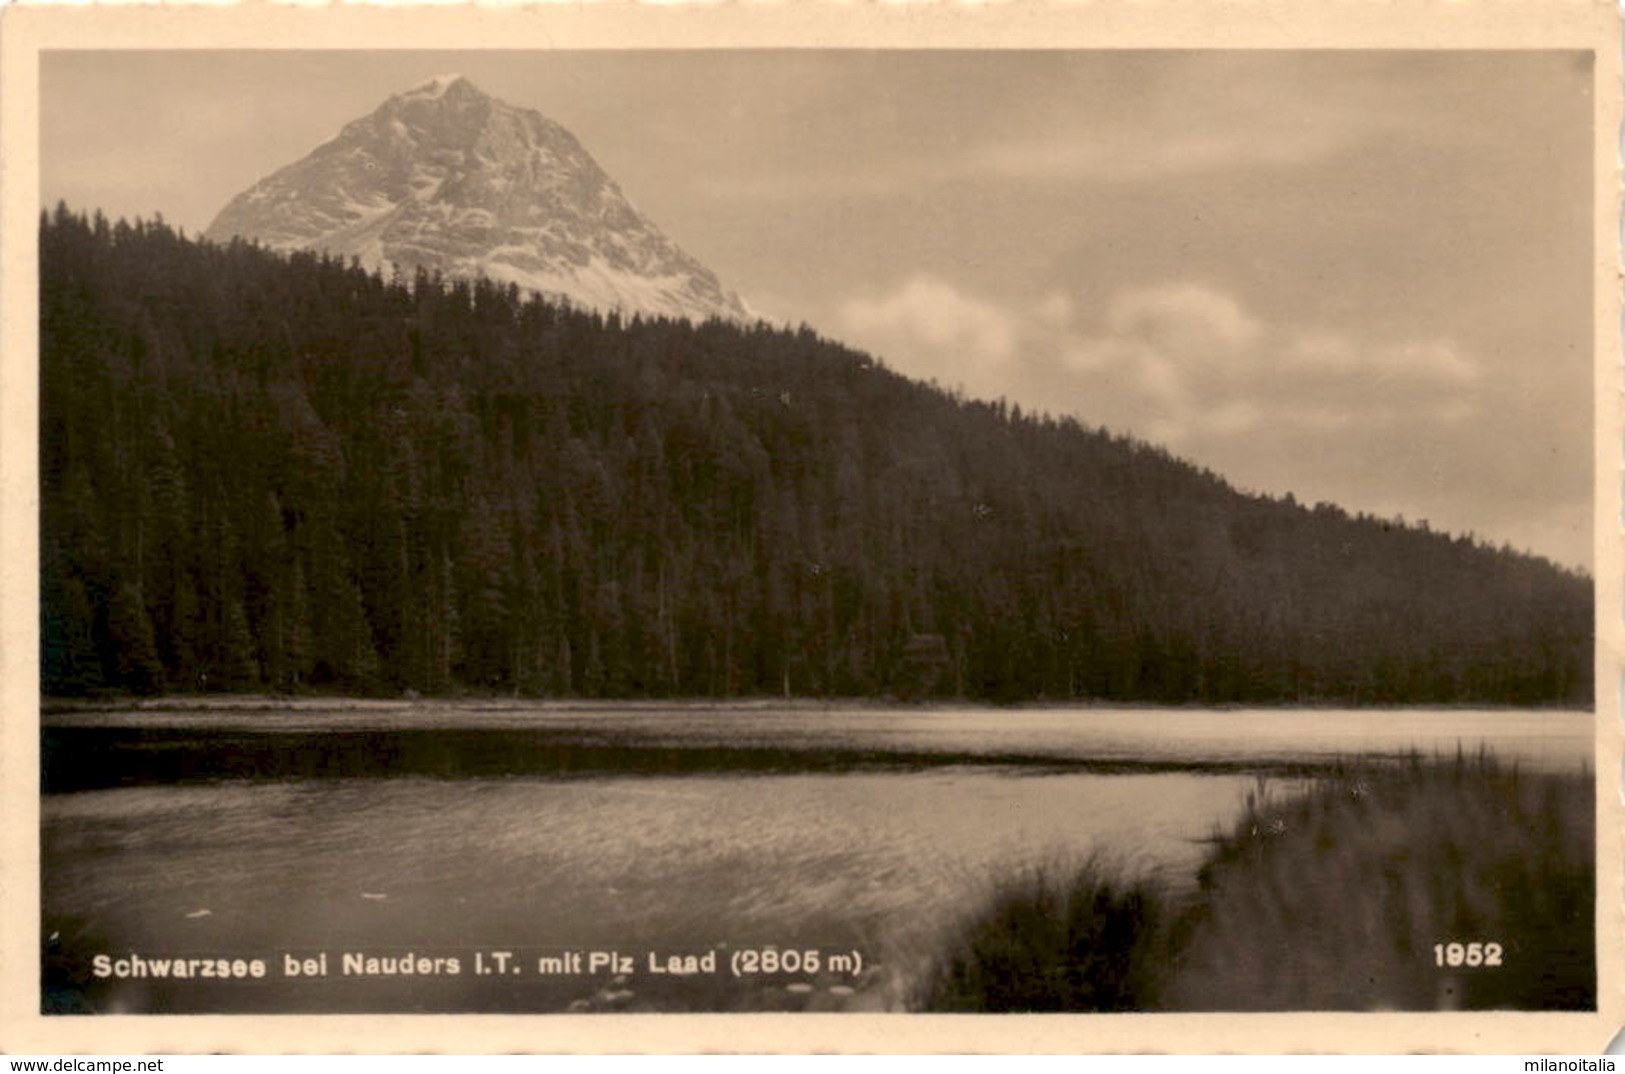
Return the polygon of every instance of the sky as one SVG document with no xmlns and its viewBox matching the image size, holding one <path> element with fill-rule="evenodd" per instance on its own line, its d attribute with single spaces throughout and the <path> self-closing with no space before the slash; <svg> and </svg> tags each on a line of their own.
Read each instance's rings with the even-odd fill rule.
<svg viewBox="0 0 1625 1074">
<path fill-rule="evenodd" d="M 200 233 L 230 198 L 400 92 L 439 74 L 462 73 L 489 94 L 542 112 L 570 129 L 646 215 L 763 314 L 867 350 L 902 373 L 1159 443 L 1241 487 L 1477 535 L 1590 570 L 1592 469 L 1591 68 L 1588 53 L 1367 51 L 803 51 L 292 52 L 248 51 L 50 52 L 41 59 L 41 188 L 44 204 L 163 218 Z"/>
</svg>

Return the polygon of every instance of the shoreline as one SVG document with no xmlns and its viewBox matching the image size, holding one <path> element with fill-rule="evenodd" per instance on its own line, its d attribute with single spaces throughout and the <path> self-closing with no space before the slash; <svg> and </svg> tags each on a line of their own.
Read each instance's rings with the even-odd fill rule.
<svg viewBox="0 0 1625 1074">
<path fill-rule="evenodd" d="M 1364 704 L 1326 699 L 1300 702 L 1266 701 L 1230 704 L 1209 704 L 1089 699 L 1048 700 L 1040 699 L 1003 704 L 953 698 L 906 701 L 889 697 L 795 697 L 559 698 L 465 695 L 410 697 L 371 697 L 337 694 L 284 695 L 219 693 L 91 698 L 41 697 L 40 715 L 116 712 L 306 712 L 311 711 L 388 712 L 443 708 L 490 712 L 535 711 L 544 713 L 756 711 L 925 712 L 936 711 L 995 712 L 1047 711 L 1128 712 L 1423 712 L 1596 713 L 1595 705 L 1430 704 L 1426 703 Z"/>
</svg>

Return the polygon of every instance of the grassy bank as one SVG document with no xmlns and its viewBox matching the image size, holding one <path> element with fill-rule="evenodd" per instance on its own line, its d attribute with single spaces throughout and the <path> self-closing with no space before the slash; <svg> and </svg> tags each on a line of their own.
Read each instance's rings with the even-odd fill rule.
<svg viewBox="0 0 1625 1074">
<path fill-rule="evenodd" d="M 1038 868 L 1001 883 L 980 913 L 958 925 L 921 979 L 914 1004 L 926 1010 L 1284 1010 L 1583 1009 L 1595 1006 L 1593 785 L 1589 773 L 1530 773 L 1482 755 L 1384 765 L 1353 765 L 1300 794 L 1273 794 L 1261 783 L 1232 829 L 1216 834 L 1192 895 L 1177 896 L 1147 881 L 1124 880 L 1099 863 Z M 1448 966 L 1450 943 L 1500 945 L 1500 965 Z"/>
</svg>

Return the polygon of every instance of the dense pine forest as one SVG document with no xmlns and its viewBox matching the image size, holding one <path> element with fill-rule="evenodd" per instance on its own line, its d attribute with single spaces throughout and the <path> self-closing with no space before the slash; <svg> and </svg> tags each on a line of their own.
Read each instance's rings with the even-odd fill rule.
<svg viewBox="0 0 1625 1074">
<path fill-rule="evenodd" d="M 811 331 L 621 318 L 568 309 L 494 284 L 374 275 L 332 258 L 193 242 L 160 222 L 115 223 L 57 208 L 41 226 L 42 676 L 48 695 L 183 691 L 460 692 L 609 698 L 766 695 L 948 697 L 998 701 L 1083 699 L 1207 703 L 1587 703 L 1591 696 L 1592 582 L 1585 576 L 1459 535 L 1236 491 L 1216 476 L 1134 440 L 914 382 Z"/>
</svg>

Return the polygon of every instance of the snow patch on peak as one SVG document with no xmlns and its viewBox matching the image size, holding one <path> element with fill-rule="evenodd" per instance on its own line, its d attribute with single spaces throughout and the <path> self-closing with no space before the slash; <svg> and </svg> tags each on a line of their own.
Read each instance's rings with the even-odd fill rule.
<svg viewBox="0 0 1625 1074">
<path fill-rule="evenodd" d="M 436 76 L 400 95 L 404 98 L 429 99 L 440 99 L 456 82 L 467 81 L 462 75 L 454 73 Z"/>
</svg>

